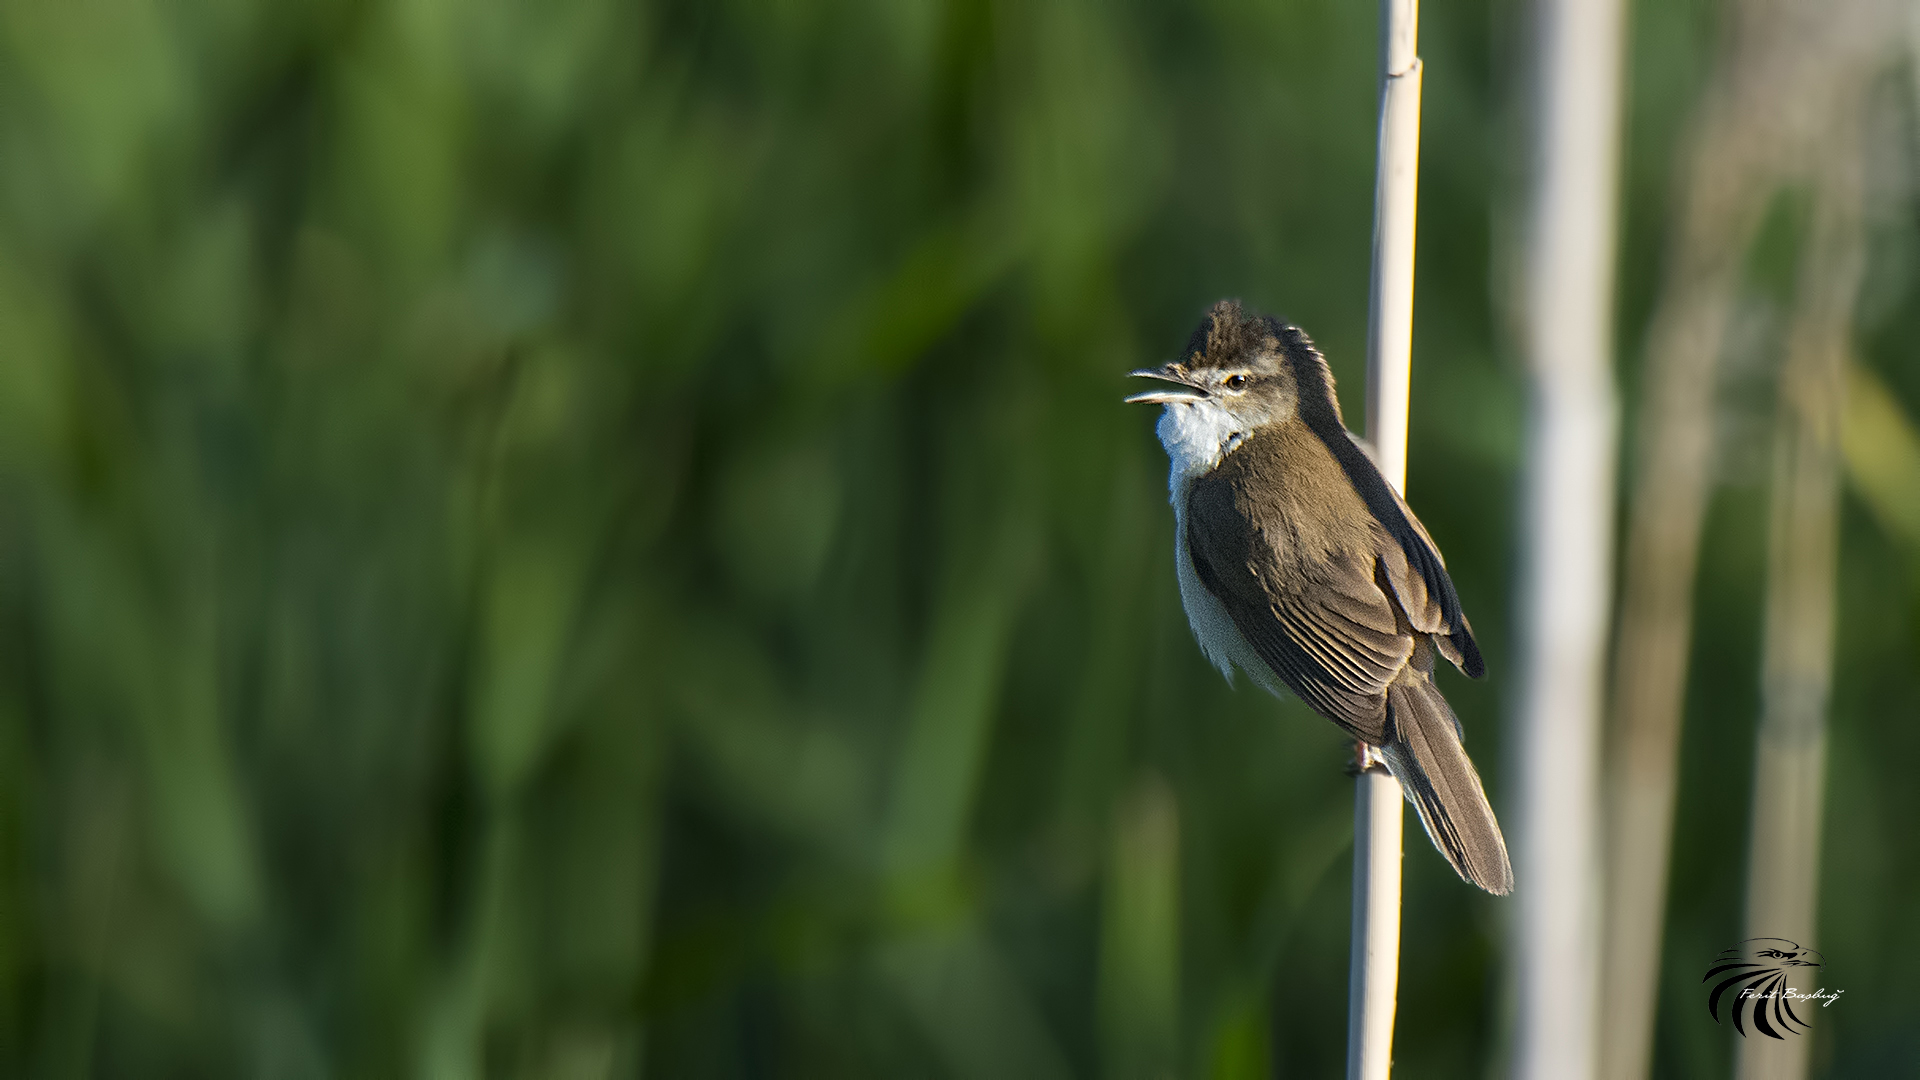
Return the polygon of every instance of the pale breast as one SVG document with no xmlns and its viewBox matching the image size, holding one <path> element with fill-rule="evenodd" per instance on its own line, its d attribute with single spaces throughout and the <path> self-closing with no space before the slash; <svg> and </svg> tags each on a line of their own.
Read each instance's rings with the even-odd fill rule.
<svg viewBox="0 0 1920 1080">
<path fill-rule="evenodd" d="M 1174 491 L 1176 574 L 1183 606 L 1193 633 L 1205 656 L 1231 683 L 1234 666 L 1244 670 L 1256 683 L 1277 696 L 1283 691 L 1278 679 L 1244 637 L 1221 602 L 1202 583 L 1194 566 L 1187 540 L 1185 482 L 1178 482 Z"/>
</svg>

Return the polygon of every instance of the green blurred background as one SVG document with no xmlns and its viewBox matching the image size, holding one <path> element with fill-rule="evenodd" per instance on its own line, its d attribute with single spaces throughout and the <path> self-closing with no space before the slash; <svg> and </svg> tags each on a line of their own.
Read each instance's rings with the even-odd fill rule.
<svg viewBox="0 0 1920 1080">
<path fill-rule="evenodd" d="M 0 1074 L 27 1077 L 1244 1077 L 1337 1075 L 1344 1055 L 1351 795 L 1343 739 L 1300 705 L 1222 682 L 1192 644 L 1174 587 L 1163 456 L 1119 373 L 1170 358 L 1206 303 L 1231 294 L 1302 323 L 1330 355 L 1349 417 L 1360 416 L 1374 158 L 1375 6 L 1364 0 L 1035 0 L 396 0 L 8 0 L 0 5 Z M 1526 5 L 1428 3 L 1421 24 L 1426 86 L 1409 498 L 1446 551 L 1494 675 L 1444 682 L 1500 806 L 1516 481 L 1525 403 L 1509 289 L 1524 174 Z M 1815 1070 L 1833 1076 L 1913 1076 L 1920 1060 L 1920 788 L 1920 597 L 1913 549 L 1853 500 L 1846 504 L 1821 944 L 1843 1001 L 1820 1016 Z M 1767 370 L 1736 368 L 1702 575 L 1657 1056 L 1661 1076 L 1724 1075 L 1730 1036 L 1706 1017 L 1697 977 L 1740 932 L 1766 499 Z M 1409 835 L 1398 1062 L 1406 1077 L 1488 1077 L 1502 1068 L 1505 904 L 1462 885 L 1416 832 Z M 1717 5 L 1689 0 L 1634 11 L 1620 311 L 1626 389 L 1658 286 L 1675 150 L 1716 39 Z M 1920 234 L 1910 190 L 1876 226 L 1860 357 L 1920 412 Z M 1758 264 L 1750 311 L 1783 303 Z"/>
</svg>

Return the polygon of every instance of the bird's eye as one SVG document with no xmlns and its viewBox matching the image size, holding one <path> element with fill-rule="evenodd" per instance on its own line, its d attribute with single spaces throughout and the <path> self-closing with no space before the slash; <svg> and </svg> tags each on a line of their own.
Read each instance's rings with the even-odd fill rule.
<svg viewBox="0 0 1920 1080">
<path fill-rule="evenodd" d="M 1243 374 L 1234 374 L 1226 379 L 1224 385 L 1229 389 L 1237 391 L 1242 390 L 1246 387 L 1248 380 L 1247 376 Z"/>
</svg>

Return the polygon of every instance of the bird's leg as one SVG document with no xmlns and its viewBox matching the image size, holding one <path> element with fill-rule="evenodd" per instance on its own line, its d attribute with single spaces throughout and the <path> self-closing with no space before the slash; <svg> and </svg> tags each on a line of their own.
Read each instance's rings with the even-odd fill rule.
<svg viewBox="0 0 1920 1080">
<path fill-rule="evenodd" d="M 1348 768 L 1349 775 L 1357 776 L 1372 768 L 1386 766 L 1385 758 L 1379 749 L 1363 740 L 1356 739 L 1354 746 L 1354 756 Z"/>
</svg>

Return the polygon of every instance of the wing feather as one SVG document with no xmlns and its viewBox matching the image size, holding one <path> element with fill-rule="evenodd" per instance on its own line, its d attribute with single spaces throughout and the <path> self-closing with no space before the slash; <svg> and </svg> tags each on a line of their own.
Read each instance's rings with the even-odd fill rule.
<svg viewBox="0 0 1920 1080">
<path fill-rule="evenodd" d="M 1319 564 L 1313 581 L 1287 573 L 1275 557 L 1280 546 L 1232 510 L 1229 493 L 1201 482 L 1191 492 L 1186 513 L 1189 552 L 1200 580 L 1219 600 L 1251 648 L 1298 697 L 1354 734 L 1375 744 L 1385 740 L 1385 691 L 1413 655 L 1414 641 L 1410 628 L 1396 612 L 1395 599 L 1381 585 L 1377 552 L 1348 552 Z"/>
<path fill-rule="evenodd" d="M 1429 631 L 1440 652 L 1472 679 L 1484 676 L 1485 664 L 1436 545 L 1411 509 L 1381 475 L 1359 441 L 1336 423 L 1322 417 L 1315 432 L 1328 448 L 1375 519 L 1391 536 L 1410 568 L 1401 580 L 1410 586 L 1416 582 L 1440 609 L 1444 631 Z M 1416 609 L 1409 603 L 1410 614 Z"/>
</svg>

